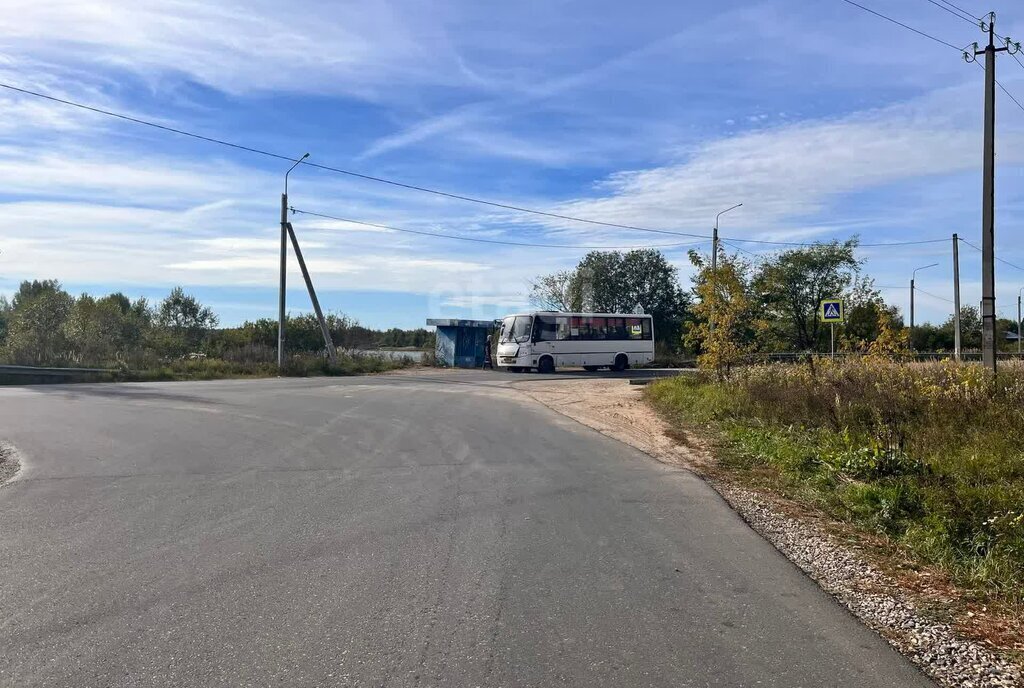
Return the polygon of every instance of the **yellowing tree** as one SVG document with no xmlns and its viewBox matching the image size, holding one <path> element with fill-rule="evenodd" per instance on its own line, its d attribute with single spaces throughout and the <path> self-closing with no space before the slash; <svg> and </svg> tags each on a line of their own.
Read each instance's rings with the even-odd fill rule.
<svg viewBox="0 0 1024 688">
<path fill-rule="evenodd" d="M 752 304 L 749 297 L 746 273 L 747 265 L 734 257 L 720 255 L 716 269 L 712 269 L 708 260 L 691 250 L 690 260 L 699 270 L 694 279 L 695 286 L 694 290 L 699 300 L 692 308 L 697 321 L 685 335 L 685 343 L 700 350 L 696 361 L 702 369 L 714 370 L 720 379 L 727 377 L 732 367 L 753 350 L 752 338 L 756 325 L 752 316 Z"/>
<path fill-rule="evenodd" d="M 910 353 L 909 331 L 898 322 L 891 312 L 883 309 L 878 312 L 878 336 L 869 344 L 868 353 L 869 357 L 897 360 L 906 359 Z"/>
</svg>

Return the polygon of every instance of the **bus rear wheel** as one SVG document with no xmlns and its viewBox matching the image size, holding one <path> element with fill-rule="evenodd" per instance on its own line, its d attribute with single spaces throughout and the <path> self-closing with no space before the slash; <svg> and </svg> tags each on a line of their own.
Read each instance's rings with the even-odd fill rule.
<svg viewBox="0 0 1024 688">
<path fill-rule="evenodd" d="M 538 373 L 545 374 L 552 374 L 555 370 L 554 362 L 552 358 L 548 356 L 544 356 L 539 360 L 537 368 Z"/>
<path fill-rule="evenodd" d="M 617 372 L 625 371 L 629 366 L 628 357 L 624 354 L 619 354 L 615 359 L 612 369 Z"/>
</svg>

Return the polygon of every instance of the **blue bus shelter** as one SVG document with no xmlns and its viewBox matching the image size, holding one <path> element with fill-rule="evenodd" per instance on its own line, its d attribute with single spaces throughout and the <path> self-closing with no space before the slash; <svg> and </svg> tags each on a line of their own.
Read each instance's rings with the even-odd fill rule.
<svg viewBox="0 0 1024 688">
<path fill-rule="evenodd" d="M 426 325 L 436 327 L 436 356 L 439 363 L 446 366 L 469 368 L 483 366 L 487 334 L 491 333 L 495 326 L 495 321 L 489 320 L 432 319 L 427 319 Z"/>
</svg>

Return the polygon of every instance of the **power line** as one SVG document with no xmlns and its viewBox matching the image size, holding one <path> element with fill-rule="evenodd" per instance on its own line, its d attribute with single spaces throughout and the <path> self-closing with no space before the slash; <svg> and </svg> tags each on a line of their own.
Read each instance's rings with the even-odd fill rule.
<svg viewBox="0 0 1024 688">
<path fill-rule="evenodd" d="M 924 290 L 919 287 L 915 286 L 915 291 L 922 293 L 935 299 L 949 303 L 953 303 L 953 301 L 949 299 L 933 294 Z"/>
<path fill-rule="evenodd" d="M 615 228 L 707 240 L 710 236 L 685 232 L 657 229 L 602 221 L 554 213 L 457 194 L 360 173 L 336 167 L 298 159 L 251 146 L 236 143 L 161 124 L 148 120 L 18 87 L 0 81 L 0 87 L 26 95 L 43 99 L 99 114 L 195 139 L 287 162 L 298 162 L 309 167 L 402 188 L 488 206 L 569 221 Z M 811 246 L 816 242 L 792 242 L 726 237 L 729 241 L 781 246 Z M 860 247 L 898 246 L 941 242 L 948 239 L 859 244 Z"/>
<path fill-rule="evenodd" d="M 957 237 L 961 243 L 963 243 L 981 253 L 981 249 L 969 241 L 965 239 L 961 236 Z"/>
<path fill-rule="evenodd" d="M 1024 105 L 1019 101 L 998 81 L 996 81 L 997 86 L 1024 112 Z"/>
<path fill-rule="evenodd" d="M 1023 68 L 1024 68 L 1024 62 L 1022 62 L 1020 58 L 1017 54 L 1018 53 L 1010 53 L 1010 54 L 1017 63 Z"/>
<path fill-rule="evenodd" d="M 720 236 L 719 242 L 727 245 L 737 250 L 747 254 L 753 256 L 757 257 L 757 254 L 745 249 L 730 242 L 723 240 Z"/>
<path fill-rule="evenodd" d="M 971 18 L 976 21 L 982 21 L 981 17 L 978 17 L 974 15 L 955 4 L 947 0 L 940 0 L 943 4 L 948 6 Z"/>
<path fill-rule="evenodd" d="M 1021 104 L 1021 101 L 1014 97 L 1014 94 L 1007 90 L 1007 87 L 1001 84 L 997 78 L 994 83 L 1002 92 L 1006 93 L 1009 98 L 1024 112 L 1024 104 Z M 975 60 L 975 63 L 984 73 L 985 69 L 981 62 Z M 1016 57 L 1018 56 L 1014 53 L 1009 53 Z M 1024 65 L 1020 66 L 1024 68 Z"/>
<path fill-rule="evenodd" d="M 1022 267 L 1004 259 L 998 257 L 998 256 L 994 258 L 999 262 L 1000 262 L 1010 267 L 1012 267 L 1018 270 L 1024 271 L 1024 267 Z M 960 236 L 959 240 L 979 252 L 982 250 L 972 243 L 961 237 Z"/>
<path fill-rule="evenodd" d="M 544 211 L 457 194 L 360 173 L 345 169 L 298 159 L 261 149 L 203 135 L 131 116 L 22 88 L 0 82 L 0 87 L 17 92 L 161 130 L 255 154 L 293 163 L 297 162 L 306 166 L 383 184 L 483 205 L 557 219 L 621 229 L 695 238 L 709 238 L 696 234 L 642 227 L 577 217 Z"/>
<path fill-rule="evenodd" d="M 468 237 L 451 234 L 404 228 L 341 217 L 290 207 L 292 213 L 306 215 L 390 231 L 471 242 L 540 248 L 589 249 L 622 250 L 664 248 L 698 245 L 706 241 L 676 243 L 672 244 L 630 246 L 618 246 L 572 245 L 552 244 L 533 242 L 521 242 L 473 237 Z"/>
<path fill-rule="evenodd" d="M 969 18 L 969 16 L 965 16 L 958 11 L 939 3 L 935 0 L 925 0 L 934 5 L 940 9 L 952 15 L 977 27 L 980 20 L 980 18 Z"/>
<path fill-rule="evenodd" d="M 953 49 L 962 53 L 962 48 L 956 46 L 946 41 L 920 30 L 906 24 L 851 0 L 842 0 L 845 2 L 862 10 L 917 34 L 924 37 Z"/>
</svg>

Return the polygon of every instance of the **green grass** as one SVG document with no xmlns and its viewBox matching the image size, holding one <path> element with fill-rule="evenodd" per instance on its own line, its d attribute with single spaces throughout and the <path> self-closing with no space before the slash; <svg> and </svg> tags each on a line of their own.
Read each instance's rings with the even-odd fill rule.
<svg viewBox="0 0 1024 688">
<path fill-rule="evenodd" d="M 993 383 L 978 366 L 966 364 L 899 364 L 874 361 L 819 362 L 813 370 L 803 366 L 759 366 L 742 371 L 723 383 L 701 374 L 659 381 L 647 389 L 648 398 L 670 421 L 681 426 L 705 425 L 720 440 L 719 463 L 722 470 L 764 483 L 839 520 L 888 537 L 919 562 L 944 568 L 954 582 L 986 598 L 1020 605 L 1024 598 L 1024 367 L 1009 365 Z"/>
<path fill-rule="evenodd" d="M 123 381 L 198 380 L 273 377 L 279 375 L 276 363 L 256 361 L 230 361 L 213 358 L 190 360 L 175 360 L 143 370 L 122 372 L 116 375 L 116 380 Z M 288 377 L 341 376 L 376 373 L 409 367 L 414 364 L 404 359 L 393 360 L 384 356 L 343 354 L 339 352 L 337 364 L 332 364 L 320 356 L 292 356 L 287 359 L 283 374 Z"/>
</svg>

